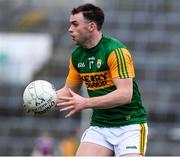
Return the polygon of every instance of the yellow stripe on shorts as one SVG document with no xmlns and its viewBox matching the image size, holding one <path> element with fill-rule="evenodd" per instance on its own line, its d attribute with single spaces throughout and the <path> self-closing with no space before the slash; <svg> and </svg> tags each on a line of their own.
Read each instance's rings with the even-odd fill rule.
<svg viewBox="0 0 180 157">
<path fill-rule="evenodd" d="M 140 153 L 141 155 L 145 155 L 145 151 L 146 137 L 146 129 L 144 124 L 140 124 Z"/>
</svg>

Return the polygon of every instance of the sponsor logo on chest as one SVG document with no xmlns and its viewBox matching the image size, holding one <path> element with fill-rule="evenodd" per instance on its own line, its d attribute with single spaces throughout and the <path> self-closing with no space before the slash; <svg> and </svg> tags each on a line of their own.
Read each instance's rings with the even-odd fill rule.
<svg viewBox="0 0 180 157">
<path fill-rule="evenodd" d="M 108 76 L 107 72 L 101 72 L 99 73 L 89 74 L 85 74 L 81 75 L 81 79 L 84 81 L 87 86 L 87 88 L 98 88 L 102 86 L 105 86 L 107 83 L 107 74 Z"/>
</svg>

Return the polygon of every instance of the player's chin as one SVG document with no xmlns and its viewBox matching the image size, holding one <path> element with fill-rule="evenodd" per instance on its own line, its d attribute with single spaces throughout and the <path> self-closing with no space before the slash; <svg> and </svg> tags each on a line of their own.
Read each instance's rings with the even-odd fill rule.
<svg viewBox="0 0 180 157">
<path fill-rule="evenodd" d="M 74 39 L 72 39 L 73 43 L 76 45 L 78 45 L 78 42 Z"/>
<path fill-rule="evenodd" d="M 80 41 L 75 40 L 74 43 L 74 44 L 78 46 L 81 45 L 82 45 Z"/>
<path fill-rule="evenodd" d="M 75 45 L 79 45 L 79 40 L 78 42 L 77 38 L 73 37 L 72 40 Z"/>
</svg>

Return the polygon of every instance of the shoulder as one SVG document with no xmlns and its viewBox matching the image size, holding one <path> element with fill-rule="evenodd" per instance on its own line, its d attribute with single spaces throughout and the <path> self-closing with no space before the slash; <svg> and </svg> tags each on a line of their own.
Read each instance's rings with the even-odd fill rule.
<svg viewBox="0 0 180 157">
<path fill-rule="evenodd" d="M 107 49 L 111 52 L 112 51 L 118 48 L 126 48 L 126 46 L 119 40 L 115 38 L 108 36 L 103 36 L 103 44 L 106 48 Z"/>
<path fill-rule="evenodd" d="M 103 40 L 104 44 L 108 45 L 109 47 L 116 48 L 126 48 L 126 46 L 119 40 L 115 38 L 108 36 L 103 36 Z"/>
</svg>

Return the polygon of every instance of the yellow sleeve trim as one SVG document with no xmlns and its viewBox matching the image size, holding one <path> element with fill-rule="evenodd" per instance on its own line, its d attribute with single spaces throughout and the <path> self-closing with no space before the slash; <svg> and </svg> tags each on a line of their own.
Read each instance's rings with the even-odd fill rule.
<svg viewBox="0 0 180 157">
<path fill-rule="evenodd" d="M 113 78 L 118 78 L 116 77 L 123 78 L 131 78 L 135 77 L 134 67 L 133 65 L 133 61 L 131 55 L 127 49 L 123 48 L 118 48 L 111 52 L 111 54 L 109 56 L 108 61 L 108 65 L 110 69 L 112 77 Z"/>
<path fill-rule="evenodd" d="M 76 69 L 74 67 L 72 63 L 72 59 L 70 56 L 69 69 L 69 73 L 66 80 L 68 84 L 71 84 L 69 85 L 74 84 L 82 84 L 83 82 L 80 75 Z"/>
</svg>

